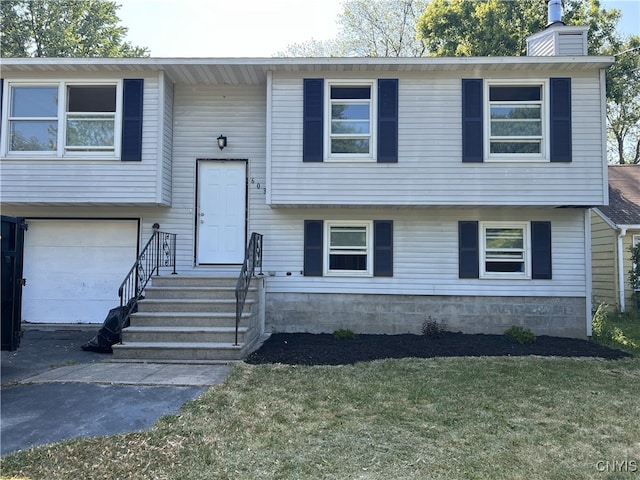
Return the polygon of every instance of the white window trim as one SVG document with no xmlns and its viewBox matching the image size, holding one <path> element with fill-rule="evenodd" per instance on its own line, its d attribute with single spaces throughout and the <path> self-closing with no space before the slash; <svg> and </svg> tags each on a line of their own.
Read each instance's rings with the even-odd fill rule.
<svg viewBox="0 0 640 480">
<path fill-rule="evenodd" d="M 483 103 L 483 118 L 484 126 L 483 139 L 484 157 L 486 162 L 516 162 L 520 163 L 531 162 L 549 162 L 550 156 L 550 122 L 549 117 L 550 113 L 549 104 L 549 83 L 548 79 L 528 79 L 524 80 L 516 79 L 508 80 L 489 80 L 484 82 Z M 541 154 L 490 154 L 491 123 L 490 113 L 490 87 L 497 86 L 541 86 L 541 109 L 542 131 Z"/>
<path fill-rule="evenodd" d="M 378 96 L 377 89 L 377 83 L 375 80 L 351 79 L 346 80 L 342 79 L 334 80 L 328 79 L 324 84 L 324 117 L 326 120 L 323 125 L 324 155 L 324 162 L 331 162 L 341 163 L 352 162 L 377 162 L 377 122 L 378 124 L 377 101 Z M 335 154 L 331 153 L 331 86 L 370 86 L 371 90 L 370 107 L 370 150 L 369 154 Z"/>
<path fill-rule="evenodd" d="M 480 222 L 480 278 L 491 279 L 531 279 L 531 251 L 530 224 L 527 222 L 492 221 L 494 222 Z M 524 243 L 524 272 L 520 273 L 504 272 L 486 272 L 486 230 L 490 228 L 516 228 L 523 229 Z"/>
<path fill-rule="evenodd" d="M 4 120 L 0 142 L 0 148 L 3 158 L 34 158 L 41 159 L 78 158 L 94 160 L 120 160 L 123 105 L 123 82 L 119 79 L 99 79 L 77 80 L 70 81 L 57 79 L 27 80 L 12 79 L 7 81 L 3 90 L 2 109 L 2 116 Z M 79 151 L 66 149 L 67 103 L 67 87 L 82 85 L 116 85 L 116 110 L 114 120 L 114 149 L 106 151 Z M 10 151 L 9 130 L 10 123 L 9 116 L 12 98 L 12 90 L 13 86 L 18 87 L 29 86 L 33 87 L 58 86 L 58 105 L 57 120 L 58 124 L 57 151 Z"/>
<path fill-rule="evenodd" d="M 373 277 L 373 221 L 343 221 L 345 220 L 335 221 L 327 220 L 324 222 L 323 243 L 324 247 L 323 256 L 323 276 L 352 277 Z M 366 227 L 366 241 L 367 269 L 362 271 L 358 270 L 330 270 L 330 231 L 333 226 L 352 227 Z"/>
</svg>

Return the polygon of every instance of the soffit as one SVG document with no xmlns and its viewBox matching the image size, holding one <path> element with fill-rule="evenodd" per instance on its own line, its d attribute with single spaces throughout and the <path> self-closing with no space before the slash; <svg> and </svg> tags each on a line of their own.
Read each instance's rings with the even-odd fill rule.
<svg viewBox="0 0 640 480">
<path fill-rule="evenodd" d="M 613 63 L 614 57 L 568 56 L 564 57 L 462 57 L 452 58 L 436 57 L 414 58 L 133 58 L 106 59 L 100 58 L 8 58 L 0 60 L 3 74 L 19 75 L 46 74 L 53 76 L 57 73 L 92 74 L 103 72 L 113 72 L 125 75 L 133 75 L 137 73 L 164 71 L 172 82 L 192 85 L 203 84 L 257 85 L 266 84 L 267 72 L 289 72 L 320 76 L 335 73 L 359 73 L 372 72 L 383 74 L 450 72 L 478 76 L 486 72 L 520 72 L 524 73 L 592 71 L 607 67 Z"/>
</svg>

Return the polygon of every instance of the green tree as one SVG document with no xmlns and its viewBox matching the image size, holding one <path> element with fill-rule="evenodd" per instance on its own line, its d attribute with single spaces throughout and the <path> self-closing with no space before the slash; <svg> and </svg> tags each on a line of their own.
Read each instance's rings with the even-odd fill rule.
<svg viewBox="0 0 640 480">
<path fill-rule="evenodd" d="M 514 56 L 526 54 L 526 37 L 544 29 L 547 23 L 547 11 L 542 1 L 535 0 L 431 0 L 417 24 L 418 36 L 422 39 L 430 56 Z M 564 0 L 563 21 L 569 25 L 589 25 L 588 47 L 589 53 L 595 54 L 616 41 L 616 25 L 620 17 L 620 12 L 614 9 L 608 10 L 601 9 L 599 0 Z"/>
<path fill-rule="evenodd" d="M 608 157 L 611 163 L 629 164 L 640 164 L 640 37 L 634 36 L 619 45 L 613 46 L 604 52 L 615 55 L 617 61 L 609 69 L 607 73 L 607 93 L 608 103 L 607 107 L 608 143 Z"/>
<path fill-rule="evenodd" d="M 98 0 L 1 0 L 0 11 L 2 22 L 0 33 L 0 54 L 4 57 L 134 57 L 147 56 L 149 52 L 145 47 L 134 46 L 124 40 L 128 28 L 118 25 L 120 21 L 117 15 L 118 6 L 114 1 Z"/>
<path fill-rule="evenodd" d="M 349 0 L 344 3 L 344 12 L 338 17 L 341 29 L 336 39 L 324 41 L 313 40 L 300 44 L 291 44 L 281 56 L 332 56 L 355 57 L 421 57 L 425 52 L 425 45 L 416 37 L 416 22 L 424 10 L 428 0 Z"/>
</svg>

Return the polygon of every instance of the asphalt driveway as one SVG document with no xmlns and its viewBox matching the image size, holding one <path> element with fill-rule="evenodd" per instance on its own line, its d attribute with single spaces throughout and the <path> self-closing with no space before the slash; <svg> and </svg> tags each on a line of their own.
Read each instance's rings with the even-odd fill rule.
<svg viewBox="0 0 640 480">
<path fill-rule="evenodd" d="M 24 336 L 18 349 L 14 352 L 2 351 L 1 356 L 0 455 L 31 447 L 73 438 L 122 433 L 150 428 L 161 416 L 177 412 L 186 402 L 199 396 L 211 385 L 224 381 L 231 368 L 227 365 L 140 363 L 112 362 L 111 355 L 82 351 L 80 347 L 94 336 L 95 331 L 87 330 L 59 329 L 37 330 L 29 329 L 24 332 Z"/>
</svg>

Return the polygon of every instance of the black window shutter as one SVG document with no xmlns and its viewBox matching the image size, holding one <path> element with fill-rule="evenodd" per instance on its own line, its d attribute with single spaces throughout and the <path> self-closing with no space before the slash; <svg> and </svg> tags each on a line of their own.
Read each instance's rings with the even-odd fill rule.
<svg viewBox="0 0 640 480">
<path fill-rule="evenodd" d="M 374 236 L 374 276 L 393 277 L 393 221 L 389 220 L 376 220 L 373 222 Z"/>
<path fill-rule="evenodd" d="M 304 220 L 304 276 L 323 276 L 323 220 Z"/>
<path fill-rule="evenodd" d="M 459 278 L 479 278 L 479 225 L 477 221 L 459 221 L 458 226 L 459 265 Z"/>
<path fill-rule="evenodd" d="M 551 237 L 551 222 L 545 221 L 533 221 L 531 225 L 532 255 L 532 279 L 552 279 L 552 256 L 551 252 L 552 248 Z"/>
<path fill-rule="evenodd" d="M 572 129 L 571 106 L 571 78 L 550 78 L 550 122 L 551 126 L 550 137 L 550 162 L 572 162 Z"/>
<path fill-rule="evenodd" d="M 304 79 L 303 86 L 303 162 L 323 162 L 323 141 L 324 79 Z"/>
<path fill-rule="evenodd" d="M 143 91 L 144 79 L 124 79 L 123 84 L 123 101 L 122 134 L 121 161 L 141 161 L 142 157 L 142 127 L 143 105 Z"/>
<path fill-rule="evenodd" d="M 2 78 L 0 78 L 0 114 L 2 111 L 2 101 L 3 97 L 4 79 Z M 0 134 L 2 131 L 2 121 L 0 121 Z M 7 143 L 10 144 L 10 140 L 8 139 Z M 10 114 L 9 112 L 8 117 Z"/>
<path fill-rule="evenodd" d="M 398 159 L 398 79 L 378 79 L 378 145 L 377 162 L 382 163 L 397 163 Z"/>
<path fill-rule="evenodd" d="M 462 79 L 462 162 L 477 163 L 483 162 L 483 79 Z"/>
</svg>

